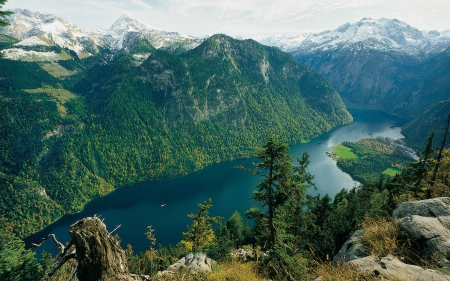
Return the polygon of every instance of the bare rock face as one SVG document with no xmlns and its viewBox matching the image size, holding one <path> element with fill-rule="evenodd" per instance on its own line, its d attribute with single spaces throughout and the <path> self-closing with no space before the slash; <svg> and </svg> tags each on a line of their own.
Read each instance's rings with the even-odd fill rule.
<svg viewBox="0 0 450 281">
<path fill-rule="evenodd" d="M 169 265 L 168 271 L 178 271 L 183 270 L 187 271 L 192 274 L 203 272 L 208 272 L 212 271 L 211 266 L 217 262 L 209 258 L 203 253 L 197 253 L 195 254 L 189 254 L 170 266 Z"/>
<path fill-rule="evenodd" d="M 450 281 L 450 276 L 441 273 L 435 270 L 427 269 L 418 266 L 406 264 L 394 257 L 390 256 L 379 258 L 372 255 L 364 258 L 356 259 L 350 262 L 349 263 L 358 267 L 362 271 L 370 273 L 376 276 L 383 277 L 383 280 L 404 280 L 427 281 L 431 280 L 436 281 Z"/>
<path fill-rule="evenodd" d="M 69 232 L 76 248 L 76 252 L 78 263 L 77 276 L 79 281 L 93 281 L 102 280 L 121 281 L 125 281 L 134 280 L 128 272 L 126 261 L 125 252 L 120 246 L 117 240 L 109 234 L 104 223 L 98 217 L 87 217 L 73 224 L 70 228 Z"/>
<path fill-rule="evenodd" d="M 407 202 L 399 204 L 393 213 L 393 217 L 401 220 L 402 224 L 402 229 L 418 246 L 422 255 L 430 259 L 437 260 L 438 264 L 443 267 L 450 267 L 450 198 L 445 197 L 419 201 Z"/>
<path fill-rule="evenodd" d="M 356 230 L 353 234 L 348 241 L 346 241 L 337 254 L 334 258 L 332 262 L 336 264 L 342 262 L 349 262 L 349 261 L 361 258 L 366 257 L 370 255 L 370 251 L 363 245 L 359 241 L 362 236 L 364 232 L 363 230 Z"/>
</svg>

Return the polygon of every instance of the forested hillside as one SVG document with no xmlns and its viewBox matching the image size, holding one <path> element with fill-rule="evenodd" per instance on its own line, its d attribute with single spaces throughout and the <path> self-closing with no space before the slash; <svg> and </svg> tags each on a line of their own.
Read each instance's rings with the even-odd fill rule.
<svg viewBox="0 0 450 281">
<path fill-rule="evenodd" d="M 0 192 L 5 195 L 0 199 L 1 215 L 9 219 L 9 225 L 21 237 L 31 234 L 64 214 L 80 210 L 85 203 L 116 188 L 141 181 L 166 179 L 194 171 L 212 163 L 248 156 L 271 135 L 276 135 L 291 144 L 305 141 L 336 126 L 349 123 L 352 119 L 337 93 L 322 76 L 295 61 L 291 56 L 276 49 L 264 46 L 251 40 L 239 41 L 223 35 L 215 35 L 196 48 L 179 56 L 155 49 L 146 40 L 135 42 L 130 53 L 114 54 L 102 49 L 98 55 L 81 59 L 72 51 L 54 47 L 50 50 L 35 49 L 44 47 L 29 47 L 31 52 L 54 52 L 59 57 L 58 61 L 41 59 L 38 63 L 0 59 L 0 99 L 2 110 L 0 114 L 1 148 Z"/>
<path fill-rule="evenodd" d="M 437 145 L 443 139 L 446 125 L 448 117 L 450 114 L 450 100 L 446 100 L 438 103 L 420 115 L 411 122 L 406 125 L 402 128 L 402 132 L 407 139 L 409 144 L 416 149 L 420 147 L 425 145 L 425 136 L 431 132 L 431 130 L 435 130 L 436 134 Z M 449 145 L 447 141 L 447 148 Z"/>
<path fill-rule="evenodd" d="M 333 87 L 339 92 L 347 106 L 351 108 L 365 108 L 383 110 L 411 122 L 429 109 L 428 114 L 438 107 L 439 102 L 450 99 L 450 49 L 437 53 L 421 53 L 413 55 L 396 51 L 382 51 L 370 48 L 361 43 L 348 50 L 329 50 L 318 53 L 296 54 L 296 59 L 325 76 Z M 432 130 L 440 131 L 442 124 L 438 119 L 428 119 L 427 125 L 422 128 L 420 119 L 404 129 L 404 133 L 411 137 L 406 140 L 408 145 L 417 149 L 423 146 L 425 140 Z M 413 129 L 419 127 L 423 130 Z"/>
</svg>

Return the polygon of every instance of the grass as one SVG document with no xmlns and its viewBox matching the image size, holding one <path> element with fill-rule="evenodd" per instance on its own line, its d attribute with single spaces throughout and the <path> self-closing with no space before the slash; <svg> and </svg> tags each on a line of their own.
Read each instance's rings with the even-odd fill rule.
<svg viewBox="0 0 450 281">
<path fill-rule="evenodd" d="M 54 46 L 52 42 L 45 37 L 43 36 L 36 36 L 43 41 L 49 46 Z"/>
<path fill-rule="evenodd" d="M 362 226 L 364 232 L 360 242 L 371 250 L 371 254 L 378 257 L 384 257 L 388 255 L 391 255 L 396 257 L 403 262 L 419 265 L 420 259 L 409 239 L 404 239 L 400 230 L 401 223 L 392 219 L 380 218 L 375 219 L 367 215 L 362 223 Z"/>
<path fill-rule="evenodd" d="M 339 144 L 333 148 L 333 151 L 336 156 L 337 157 L 347 159 L 354 159 L 358 158 L 358 155 L 352 152 L 351 148 L 349 148 L 343 145 L 344 144 Z"/>
<path fill-rule="evenodd" d="M 364 272 L 359 271 L 358 269 L 348 264 L 344 263 L 340 263 L 336 265 L 331 262 L 316 262 L 316 265 L 312 273 L 307 280 L 313 280 L 316 278 L 321 277 L 321 281 L 340 281 L 355 280 L 378 281 L 379 279 L 378 277 Z"/>
<path fill-rule="evenodd" d="M 77 73 L 76 71 L 70 71 L 55 62 L 51 62 L 49 63 L 41 63 L 39 64 L 42 69 L 43 69 L 51 75 L 56 78 L 58 78 L 70 76 Z"/>
<path fill-rule="evenodd" d="M 220 281 L 224 280 L 231 281 L 260 281 L 267 280 L 258 274 L 256 270 L 256 266 L 252 263 L 243 263 L 236 261 L 226 262 L 219 263 L 213 266 L 213 272 L 207 272 L 195 274 L 190 274 L 187 272 L 177 272 L 172 275 L 159 276 L 161 277 L 154 276 L 152 280 L 183 281 L 195 281 L 199 280 L 208 281 Z"/>
<path fill-rule="evenodd" d="M 67 109 L 63 106 L 65 102 L 77 97 L 78 96 L 69 91 L 65 89 L 59 88 L 54 88 L 50 86 L 43 86 L 45 87 L 34 89 L 26 89 L 23 91 L 33 94 L 38 94 L 43 93 L 48 95 L 54 98 L 57 102 L 57 107 L 59 112 L 62 117 L 66 117 L 67 115 Z"/>
<path fill-rule="evenodd" d="M 397 174 L 399 174 L 403 171 L 397 169 L 391 168 L 387 168 L 387 169 L 382 172 L 382 173 L 390 176 L 393 177 Z"/>
</svg>

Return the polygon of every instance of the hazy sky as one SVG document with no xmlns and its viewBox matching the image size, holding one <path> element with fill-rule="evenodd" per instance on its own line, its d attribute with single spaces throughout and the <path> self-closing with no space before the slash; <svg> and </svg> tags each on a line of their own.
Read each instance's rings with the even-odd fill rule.
<svg viewBox="0 0 450 281">
<path fill-rule="evenodd" d="M 56 15 L 83 28 L 93 29 L 100 28 L 109 28 L 122 14 L 127 13 L 153 26 L 169 31 L 176 31 L 191 35 L 211 35 L 217 33 L 224 33 L 233 36 L 251 37 L 261 35 L 294 34 L 310 31 L 315 32 L 336 28 L 344 23 L 357 21 L 364 17 L 379 18 L 397 18 L 421 30 L 441 30 L 450 29 L 450 0 L 272 0 L 120 0 L 8 0 L 3 9 L 26 8 Z"/>
</svg>

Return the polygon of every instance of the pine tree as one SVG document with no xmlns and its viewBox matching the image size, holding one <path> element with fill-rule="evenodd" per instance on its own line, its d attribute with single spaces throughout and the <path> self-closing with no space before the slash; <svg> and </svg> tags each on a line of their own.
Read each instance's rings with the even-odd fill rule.
<svg viewBox="0 0 450 281">
<path fill-rule="evenodd" d="M 258 148 L 255 155 L 260 161 L 253 170 L 246 169 L 254 174 L 264 176 L 264 178 L 258 186 L 258 190 L 254 191 L 254 199 L 262 204 L 263 207 L 267 207 L 267 216 L 269 232 L 267 243 L 268 248 L 273 247 L 277 239 L 277 224 L 281 225 L 287 218 L 281 218 L 276 222 L 275 220 L 276 212 L 281 210 L 283 206 L 293 205 L 296 209 L 301 203 L 307 188 L 314 185 L 312 182 L 313 176 L 305 171 L 309 163 L 309 157 L 306 152 L 298 161 L 300 165 L 297 168 L 292 162 L 292 158 L 288 153 L 289 149 L 286 143 L 271 137 L 262 148 Z"/>
<path fill-rule="evenodd" d="M 14 13 L 10 11 L 5 11 L 1 10 L 2 9 L 4 4 L 5 4 L 7 0 L 0 0 L 0 22 L 0 27 L 9 25 L 9 23 L 4 20 L 5 17 L 12 14 Z"/>
<path fill-rule="evenodd" d="M 33 251 L 29 249 L 25 249 L 25 243 L 13 234 L 6 218 L 0 216 L 0 280 L 8 281 L 31 280 L 38 280 L 43 276 L 42 267 L 37 260 Z"/>
<path fill-rule="evenodd" d="M 268 267 L 270 276 L 279 279 L 297 280 L 304 274 L 303 259 L 294 241 L 293 232 L 299 225 L 298 218 L 302 216 L 305 194 L 307 187 L 314 186 L 312 182 L 313 176 L 306 171 L 309 163 L 309 157 L 307 153 L 303 154 L 302 158 L 298 160 L 300 166 L 295 166 L 292 162 L 292 157 L 288 154 L 289 149 L 286 143 L 271 137 L 262 148 L 257 148 L 255 156 L 261 161 L 256 164 L 254 170 L 244 169 L 254 174 L 264 177 L 254 194 L 253 198 L 267 208 L 267 212 L 265 213 L 253 208 L 246 213 L 246 218 L 255 218 L 255 240 L 265 249 L 269 251 L 268 257 L 263 261 L 264 267 Z"/>
</svg>

